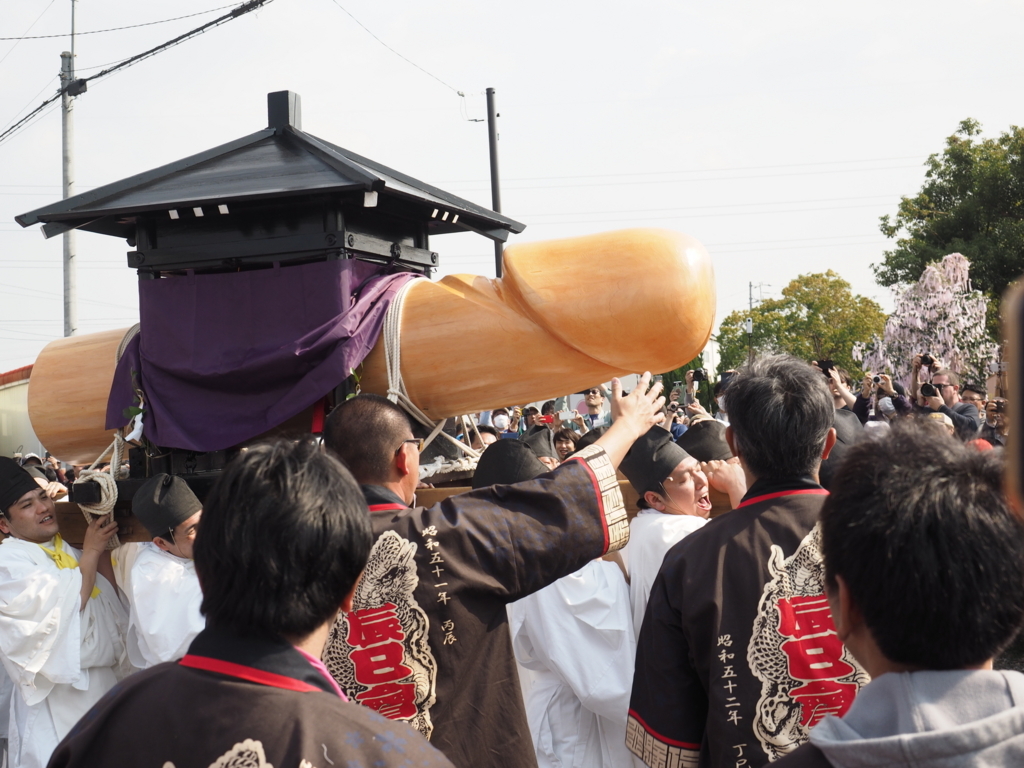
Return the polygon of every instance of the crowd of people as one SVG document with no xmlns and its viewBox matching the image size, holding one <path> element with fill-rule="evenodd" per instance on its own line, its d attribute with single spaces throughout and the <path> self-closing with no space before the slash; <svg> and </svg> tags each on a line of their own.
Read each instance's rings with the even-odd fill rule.
<svg viewBox="0 0 1024 768">
<path fill-rule="evenodd" d="M 924 354 L 915 357 L 908 388 L 891 372 L 869 373 L 858 386 L 830 362 L 763 357 L 710 383 L 702 370 L 665 384 L 645 373 L 627 394 L 618 381 L 588 389 L 575 410 L 566 397 L 536 405 L 495 408 L 463 423 L 461 439 L 481 451 L 470 490 L 421 507 L 420 439 L 402 408 L 380 396 L 361 394 L 333 408 L 320 441 L 253 446 L 230 462 L 202 505 L 181 477 L 150 477 L 133 498 L 133 510 L 152 540 L 113 548 L 116 525 L 104 517 L 90 522 L 80 549 L 61 540 L 53 500 L 63 477 L 39 477 L 44 459 L 0 460 L 0 656 L 10 684 L 10 766 L 255 766 L 398 765 L 687 768 L 699 766 L 985 766 L 1024 763 L 1024 675 L 997 662 L 1024 624 L 1024 523 L 1002 494 L 1006 404 Z M 631 489 L 636 513 L 629 515 L 620 479 Z M 700 404 L 701 386 L 710 389 L 711 413 Z"/>
</svg>

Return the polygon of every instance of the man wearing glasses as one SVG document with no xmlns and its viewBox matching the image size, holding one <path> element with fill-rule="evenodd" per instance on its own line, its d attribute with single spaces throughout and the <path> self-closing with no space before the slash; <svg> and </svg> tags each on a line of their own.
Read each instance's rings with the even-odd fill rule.
<svg viewBox="0 0 1024 768">
<path fill-rule="evenodd" d="M 612 386 L 613 425 L 593 444 L 577 452 L 554 471 L 515 485 L 498 485 L 451 497 L 430 508 L 412 507 L 419 476 L 419 446 L 404 412 L 385 398 L 364 394 L 346 401 L 330 414 L 324 429 L 324 446 L 346 464 L 361 486 L 369 507 L 375 540 L 350 612 L 340 615 L 325 646 L 323 660 L 349 698 L 414 727 L 459 768 L 534 768 L 536 763 L 507 624 L 506 605 L 545 587 L 608 552 L 620 549 L 628 539 L 628 523 L 615 470 L 635 440 L 661 419 L 660 383 L 648 390 L 651 378 L 647 373 L 629 396 L 623 396 L 617 379 Z"/>
<path fill-rule="evenodd" d="M 965 441 L 976 438 L 982 422 L 976 405 L 961 401 L 959 390 L 959 378 L 956 373 L 948 369 L 941 368 L 932 373 L 931 382 L 936 391 L 936 395 L 926 396 L 923 386 L 921 397 L 923 407 L 935 412 L 941 412 L 952 420 L 956 436 Z"/>
<path fill-rule="evenodd" d="M 588 412 L 582 416 L 588 430 L 607 425 L 609 423 L 607 414 L 604 411 L 604 391 L 599 387 L 595 387 L 590 389 L 586 392 L 584 401 Z"/>
</svg>

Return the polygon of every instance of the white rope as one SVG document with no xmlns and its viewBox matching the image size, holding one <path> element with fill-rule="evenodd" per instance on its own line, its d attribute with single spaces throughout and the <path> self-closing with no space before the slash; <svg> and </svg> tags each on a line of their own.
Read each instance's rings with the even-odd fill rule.
<svg viewBox="0 0 1024 768">
<path fill-rule="evenodd" d="M 468 455 L 477 458 L 481 453 L 442 431 L 445 419 L 435 422 L 413 403 L 408 394 L 401 373 L 401 331 L 404 300 L 410 288 L 418 282 L 414 279 L 409 281 L 399 289 L 387 311 L 383 328 L 385 359 L 388 378 L 387 398 L 401 407 L 421 424 L 425 427 L 432 430 L 423 444 L 424 448 L 440 435 Z"/>
<path fill-rule="evenodd" d="M 82 471 L 81 475 L 75 481 L 76 485 L 82 482 L 94 482 L 99 486 L 101 494 L 100 502 L 93 504 L 78 504 L 87 522 L 91 523 L 96 517 L 102 517 L 113 514 L 114 507 L 118 496 L 116 481 L 111 474 L 95 470 L 90 468 Z M 111 550 L 121 545 L 116 534 L 108 541 L 106 549 Z"/>
<path fill-rule="evenodd" d="M 100 487 L 101 497 L 97 504 L 78 504 L 87 522 L 91 523 L 94 518 L 113 514 L 114 506 L 118 497 L 116 479 L 120 479 L 124 447 L 124 427 L 116 431 L 112 442 L 87 469 L 82 471 L 75 481 L 75 485 L 86 482 L 94 482 Z M 119 362 L 129 343 L 140 332 L 140 324 L 136 323 L 127 331 L 119 344 L 115 354 L 115 367 Z M 108 454 L 112 454 L 109 473 L 96 470 L 97 466 L 103 461 Z M 107 544 L 108 551 L 121 545 L 116 533 Z"/>
</svg>

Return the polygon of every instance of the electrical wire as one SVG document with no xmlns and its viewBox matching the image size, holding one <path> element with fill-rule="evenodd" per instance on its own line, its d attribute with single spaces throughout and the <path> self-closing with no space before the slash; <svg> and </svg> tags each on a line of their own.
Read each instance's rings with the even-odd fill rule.
<svg viewBox="0 0 1024 768">
<path fill-rule="evenodd" d="M 49 106 L 61 98 L 65 90 L 74 84 L 79 85 L 106 77 L 121 69 L 129 67 L 208 30 L 233 20 L 258 9 L 274 0 L 247 0 L 230 12 L 179 36 L 148 50 L 130 57 L 91 76 L 67 83 L 52 96 L 43 102 L 30 113 L 0 133 L 0 144 L 14 135 L 29 122 L 38 116 Z"/>
<path fill-rule="evenodd" d="M 593 174 L 551 177 L 506 177 L 503 181 L 534 181 L 603 178 L 618 178 L 636 176 L 654 176 L 693 173 L 708 173 L 806 167 L 815 166 L 860 163 L 887 162 L 916 159 L 920 159 L 920 155 L 895 157 L 830 161 L 819 161 L 807 163 L 798 163 L 735 167 L 707 168 L 688 170 L 659 171 L 605 174 Z M 439 185 L 480 183 L 490 181 L 486 179 L 446 180 L 435 182 Z"/>
<path fill-rule="evenodd" d="M 39 91 L 16 113 L 14 118 L 5 125 L 4 128 L 9 126 L 16 120 L 18 115 L 25 111 L 38 97 L 50 87 L 53 81 L 59 79 L 59 75 L 55 75 L 49 79 Z M 0 185 L 0 187 L 5 187 L 9 185 Z"/>
<path fill-rule="evenodd" d="M 74 32 L 75 36 L 95 34 L 133 29 L 166 23 L 212 13 L 228 7 L 233 7 L 233 3 L 204 11 L 157 21 L 143 23 L 127 26 L 82 32 Z M 71 32 L 62 34 L 34 36 L 10 37 L 0 37 L 0 41 L 47 39 L 70 37 Z"/>
<path fill-rule="evenodd" d="M 454 92 L 459 96 L 464 98 L 464 94 L 437 76 L 428 71 L 399 52 L 386 43 L 361 22 L 350 12 L 336 0 L 331 0 L 335 5 L 347 15 L 366 32 L 379 43 L 400 58 Z"/>
<path fill-rule="evenodd" d="M 616 182 L 594 182 L 579 184 L 558 184 L 538 186 L 503 186 L 503 192 L 512 191 L 553 190 L 559 189 L 639 185 L 682 184 L 709 181 L 726 181 L 780 178 L 784 177 L 863 172 L 883 171 L 901 169 L 920 168 L 920 165 L 903 165 L 899 166 L 887 166 L 872 168 L 860 168 L 838 169 L 823 171 L 810 171 L 776 174 L 764 174 L 741 176 L 643 180 Z M 482 187 L 468 187 L 460 189 L 449 190 L 461 194 L 477 191 L 483 192 L 489 189 Z"/>
<path fill-rule="evenodd" d="M 27 35 L 35 25 L 49 9 L 56 0 L 50 0 L 50 2 L 43 11 L 28 28 L 25 33 Z M 0 60 L 0 65 L 15 49 L 20 43 L 20 39 L 17 40 L 19 41 L 15 43 Z"/>
</svg>

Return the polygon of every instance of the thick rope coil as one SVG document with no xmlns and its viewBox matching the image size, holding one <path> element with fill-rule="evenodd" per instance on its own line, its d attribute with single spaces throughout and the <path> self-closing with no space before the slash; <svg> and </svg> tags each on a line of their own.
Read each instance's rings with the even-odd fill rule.
<svg viewBox="0 0 1024 768">
<path fill-rule="evenodd" d="M 478 458 L 481 453 L 442 431 L 445 419 L 435 422 L 413 403 L 409 397 L 401 373 L 401 328 L 405 296 L 410 288 L 419 281 L 411 280 L 401 287 L 387 310 L 383 329 L 385 358 L 388 380 L 387 398 L 401 407 L 421 424 L 431 430 L 424 443 L 424 448 L 440 435 L 471 457 Z"/>
<path fill-rule="evenodd" d="M 85 518 L 90 523 L 97 517 L 101 517 L 113 514 L 114 506 L 118 497 L 116 482 L 111 474 L 91 469 L 87 469 L 82 472 L 76 483 L 93 481 L 99 486 L 101 493 L 101 500 L 96 504 L 78 504 Z M 121 545 L 116 533 L 108 542 L 106 547 L 109 551 Z"/>
<path fill-rule="evenodd" d="M 93 463 L 76 478 L 75 484 L 93 481 L 100 487 L 101 498 L 98 504 L 78 504 L 87 522 L 91 523 L 94 518 L 112 514 L 118 497 L 116 482 L 120 477 L 125 443 L 124 439 L 125 429 L 121 428 L 116 431 L 112 442 L 97 458 Z M 140 332 L 140 323 L 135 323 L 125 334 L 116 350 L 115 367 L 119 362 L 130 342 Z M 94 469 L 111 453 L 110 473 L 101 472 Z M 116 533 L 107 544 L 108 551 L 121 545 Z"/>
</svg>

